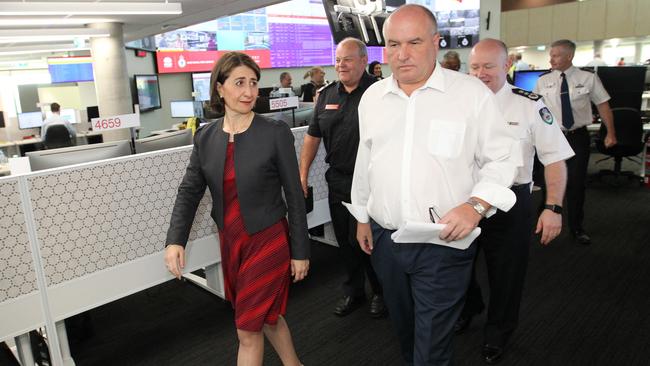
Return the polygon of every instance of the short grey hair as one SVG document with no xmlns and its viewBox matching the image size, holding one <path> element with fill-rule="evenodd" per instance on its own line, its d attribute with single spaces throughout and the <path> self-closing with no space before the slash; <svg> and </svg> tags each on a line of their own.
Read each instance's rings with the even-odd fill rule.
<svg viewBox="0 0 650 366">
<path fill-rule="evenodd" d="M 353 37 L 345 37 L 340 43 L 339 41 L 339 45 L 350 42 L 355 44 L 357 46 L 359 55 L 361 57 L 367 57 L 368 55 L 367 48 L 365 44 L 365 43 L 358 39 Z"/>
<path fill-rule="evenodd" d="M 286 77 L 290 76 L 290 73 L 285 71 L 281 73 L 279 78 L 281 81 L 285 79 Z"/>
<path fill-rule="evenodd" d="M 555 41 L 551 45 L 551 47 L 563 47 L 568 50 L 571 54 L 575 54 L 576 47 L 575 43 L 567 39 L 563 39 Z"/>
</svg>

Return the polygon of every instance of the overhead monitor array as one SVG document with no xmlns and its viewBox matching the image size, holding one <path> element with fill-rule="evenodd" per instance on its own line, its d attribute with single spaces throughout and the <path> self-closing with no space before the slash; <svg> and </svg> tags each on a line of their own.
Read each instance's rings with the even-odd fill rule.
<svg viewBox="0 0 650 366">
<path fill-rule="evenodd" d="M 352 36 L 363 39 L 360 27 L 348 28 L 338 26 L 348 15 L 355 19 L 372 5 L 374 10 L 389 11 L 404 3 L 420 3 L 430 8 L 437 16 L 442 48 L 470 47 L 478 41 L 480 0 L 375 1 L 292 0 L 239 14 L 202 23 L 156 36 L 158 73 L 188 72 L 209 72 L 217 59 L 226 52 L 235 50 L 249 54 L 262 68 L 274 68 L 322 66 L 334 64 L 336 43 L 346 36 Z M 372 45 L 384 45 L 377 38 L 384 17 L 370 12 L 371 17 L 362 16 L 379 22 L 374 25 L 369 21 L 366 31 L 375 35 L 365 43 Z M 382 47 L 369 47 L 369 61 L 384 61 Z"/>
</svg>

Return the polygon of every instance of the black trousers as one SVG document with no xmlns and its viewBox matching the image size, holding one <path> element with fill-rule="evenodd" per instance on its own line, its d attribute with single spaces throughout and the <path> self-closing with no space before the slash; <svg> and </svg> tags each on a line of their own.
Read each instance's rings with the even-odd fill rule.
<svg viewBox="0 0 650 366">
<path fill-rule="evenodd" d="M 372 222 L 372 232 L 374 245 L 372 260 L 384 290 L 384 301 L 388 309 L 391 322 L 399 340 L 403 359 L 407 365 L 452 365 L 452 345 L 453 327 L 461 311 L 463 297 L 469 281 L 476 245 L 471 245 L 466 251 L 439 245 L 424 243 L 394 243 L 391 238 L 392 230 L 387 230 Z"/>
<path fill-rule="evenodd" d="M 487 321 L 484 328 L 484 343 L 497 346 L 505 346 L 509 336 L 516 329 L 527 267 L 531 235 L 532 197 L 529 184 L 511 187 L 517 198 L 516 204 L 507 212 L 499 211 L 489 218 L 484 219 L 480 224 L 482 231 L 476 242 L 483 251 L 486 261 L 490 291 Z M 481 312 L 484 307 L 481 290 L 475 278 L 475 257 L 470 284 L 468 288 L 462 315 L 466 317 L 475 315 Z"/>
<path fill-rule="evenodd" d="M 590 137 L 587 129 L 583 127 L 566 133 L 565 135 L 569 143 L 575 154 L 572 158 L 566 160 L 567 170 L 566 205 L 566 213 L 569 229 L 573 232 L 578 231 L 583 229 L 584 207 L 587 172 L 590 153 Z"/>
<path fill-rule="evenodd" d="M 329 204 L 330 214 L 335 235 L 339 248 L 340 257 L 346 271 L 346 276 L 342 286 L 344 295 L 358 297 L 365 296 L 365 278 L 367 277 L 373 294 L 382 295 L 382 290 L 370 260 L 370 256 L 362 251 L 356 239 L 356 220 L 343 205 L 342 202 L 350 202 L 350 193 L 352 177 L 348 175 L 339 174 L 330 168 L 326 174 L 329 192 Z"/>
</svg>

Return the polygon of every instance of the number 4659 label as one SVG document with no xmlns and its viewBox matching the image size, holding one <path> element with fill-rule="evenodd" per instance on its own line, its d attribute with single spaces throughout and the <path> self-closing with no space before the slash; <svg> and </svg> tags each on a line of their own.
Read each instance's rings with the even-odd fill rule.
<svg viewBox="0 0 650 366">
<path fill-rule="evenodd" d="M 95 118 L 91 119 L 91 123 L 93 131 L 105 131 L 109 130 L 136 127 L 140 127 L 140 121 L 138 112 L 133 114 L 128 114 L 109 117 L 105 117 Z"/>
</svg>

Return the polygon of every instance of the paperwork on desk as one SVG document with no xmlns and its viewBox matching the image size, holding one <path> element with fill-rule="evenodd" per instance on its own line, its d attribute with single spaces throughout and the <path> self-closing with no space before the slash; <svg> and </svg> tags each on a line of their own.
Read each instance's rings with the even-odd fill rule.
<svg viewBox="0 0 650 366">
<path fill-rule="evenodd" d="M 390 236 L 395 243 L 428 243 L 446 246 L 463 250 L 467 249 L 476 238 L 480 235 L 481 231 L 480 227 L 476 227 L 472 232 L 463 239 L 449 242 L 447 242 L 439 238 L 441 231 L 447 226 L 444 224 L 413 222 L 408 221 Z"/>
</svg>

